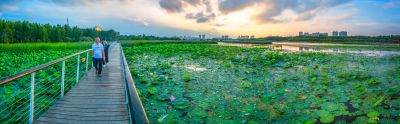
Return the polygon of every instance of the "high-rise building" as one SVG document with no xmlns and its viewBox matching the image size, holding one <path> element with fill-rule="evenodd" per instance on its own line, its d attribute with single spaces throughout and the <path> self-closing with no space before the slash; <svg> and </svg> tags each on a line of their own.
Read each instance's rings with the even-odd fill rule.
<svg viewBox="0 0 400 124">
<path fill-rule="evenodd" d="M 315 32 L 317 33 L 312 33 L 311 36 L 317 36 L 315 37 L 320 36 L 320 33 L 319 32 Z"/>
<path fill-rule="evenodd" d="M 242 35 L 238 36 L 238 39 L 250 39 L 252 36 L 254 39 L 254 36 L 245 35 Z"/>
<path fill-rule="evenodd" d="M 306 32 L 305 31 L 304 36 L 309 36 L 309 34 L 310 33 Z"/>
<path fill-rule="evenodd" d="M 251 39 L 255 39 L 255 36 L 253 35 L 249 38 Z"/>
<path fill-rule="evenodd" d="M 332 34 L 332 36 L 339 36 L 338 31 L 333 31 Z"/>
<path fill-rule="evenodd" d="M 229 36 L 227 35 L 223 35 L 222 38 L 222 40 L 228 40 L 229 38 Z"/>
<path fill-rule="evenodd" d="M 205 39 L 205 34 L 200 34 L 199 37 L 199 39 Z"/>
<path fill-rule="evenodd" d="M 328 36 L 328 33 L 320 33 L 320 36 Z"/>
<path fill-rule="evenodd" d="M 299 36 L 303 36 L 303 32 L 299 32 Z"/>
<path fill-rule="evenodd" d="M 346 37 L 347 35 L 347 31 L 340 31 L 339 33 L 339 37 L 340 36 Z"/>
</svg>

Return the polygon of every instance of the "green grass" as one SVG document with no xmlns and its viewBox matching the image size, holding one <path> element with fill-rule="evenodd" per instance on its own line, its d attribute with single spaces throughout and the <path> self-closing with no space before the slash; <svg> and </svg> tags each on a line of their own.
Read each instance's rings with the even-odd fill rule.
<svg viewBox="0 0 400 124">
<path fill-rule="evenodd" d="M 271 44 L 273 43 L 269 41 L 257 40 L 241 40 L 233 41 L 235 40 L 230 41 L 229 40 L 225 41 L 221 41 L 221 42 L 228 43 L 233 43 L 248 44 Z"/>
<path fill-rule="evenodd" d="M 23 44 L 0 44 L 0 79 L 9 76 L 14 75 L 23 71 L 61 58 L 90 48 L 91 43 L 25 43 Z M 30 75 L 28 75 L 6 84 L 0 85 L 0 123 L 25 123 L 27 122 L 29 102 Z M 35 118 L 37 118 L 50 106 L 59 100 L 61 76 L 61 63 L 58 63 L 35 73 Z M 77 57 L 73 57 L 73 58 L 66 60 L 65 90 L 67 93 L 75 83 L 76 75 Z M 80 76 L 83 76 L 85 72 L 85 62 L 89 60 L 89 67 L 91 67 L 91 57 L 87 58 L 85 53 L 80 58 Z M 82 57 L 85 57 L 85 61 L 83 61 Z"/>
<path fill-rule="evenodd" d="M 0 44 L 0 51 L 6 52 L 11 51 L 9 52 L 18 51 L 16 52 L 23 51 L 27 51 L 46 50 L 58 50 L 77 49 L 90 49 L 91 44 L 94 44 L 91 42 L 80 42 L 78 43 L 24 43 L 6 44 Z"/>
<path fill-rule="evenodd" d="M 182 40 L 124 40 L 126 41 L 121 41 L 122 45 L 127 46 L 137 45 L 150 44 L 173 44 L 171 43 L 178 44 L 217 44 L 217 42 L 215 41 L 200 41 L 192 40 L 194 41 Z"/>
</svg>

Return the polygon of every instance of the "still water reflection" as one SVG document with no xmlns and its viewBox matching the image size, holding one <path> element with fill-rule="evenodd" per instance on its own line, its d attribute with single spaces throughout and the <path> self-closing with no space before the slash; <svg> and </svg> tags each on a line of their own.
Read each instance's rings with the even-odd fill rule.
<svg viewBox="0 0 400 124">
<path fill-rule="evenodd" d="M 249 47 L 252 47 L 271 48 L 275 50 L 281 50 L 291 52 L 313 52 L 334 53 L 348 53 L 360 55 L 371 56 L 377 56 L 396 55 L 400 55 L 400 45 L 398 50 L 385 50 L 376 45 L 343 44 L 339 44 L 317 43 L 307 43 L 285 42 L 273 42 L 273 44 L 254 44 L 232 43 L 228 43 L 218 42 L 218 45 L 227 46 Z M 329 48 L 327 47 L 325 46 L 329 46 Z M 367 46 L 368 48 L 365 47 Z"/>
</svg>

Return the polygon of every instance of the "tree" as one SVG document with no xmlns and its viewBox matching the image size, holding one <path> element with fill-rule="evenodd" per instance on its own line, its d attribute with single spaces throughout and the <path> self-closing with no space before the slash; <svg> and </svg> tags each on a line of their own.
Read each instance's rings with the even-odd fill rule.
<svg viewBox="0 0 400 124">
<path fill-rule="evenodd" d="M 119 33 L 113 30 L 97 31 L 93 28 L 80 28 L 76 26 L 72 28 L 68 25 L 54 25 L 46 24 L 32 23 L 25 21 L 17 21 L 15 22 L 3 20 L 0 19 L 0 43 L 12 43 L 35 42 L 68 42 L 91 41 L 94 37 L 98 36 L 103 39 L 110 40 L 116 40 L 119 35 Z"/>
</svg>

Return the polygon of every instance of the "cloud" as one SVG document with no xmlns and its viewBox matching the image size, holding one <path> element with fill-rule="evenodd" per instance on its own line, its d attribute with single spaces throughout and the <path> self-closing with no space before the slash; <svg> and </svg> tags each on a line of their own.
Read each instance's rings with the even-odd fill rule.
<svg viewBox="0 0 400 124">
<path fill-rule="evenodd" d="M 76 6 L 84 6 L 92 4 L 100 4 L 108 2 L 131 2 L 135 0 L 37 0 L 39 1 L 48 3 L 52 3 L 64 6 L 69 6 L 67 7 Z"/>
<path fill-rule="evenodd" d="M 253 5 L 257 3 L 262 2 L 262 0 L 223 0 L 225 1 L 220 1 L 219 4 L 219 10 L 223 13 L 227 13 L 236 11 L 241 10 L 249 6 Z"/>
<path fill-rule="evenodd" d="M 341 5 L 352 0 L 160 0 L 158 5 L 169 13 L 176 13 L 180 14 L 188 19 L 192 19 L 199 23 L 211 22 L 217 17 L 226 15 L 234 12 L 243 10 L 250 7 L 257 6 L 255 9 L 260 9 L 252 16 L 254 21 L 260 23 L 278 23 L 290 21 L 306 21 L 312 19 L 325 9 Z M 295 15 L 291 18 L 282 18 L 279 16 L 286 16 L 282 13 L 288 10 L 293 11 Z M 217 5 L 213 7 L 212 3 L 217 3 Z"/>
<path fill-rule="evenodd" d="M 197 5 L 201 3 L 201 0 L 183 0 L 183 1 L 188 3 L 192 5 Z"/>
<path fill-rule="evenodd" d="M 386 3 L 385 2 L 384 7 L 386 9 L 399 8 L 400 6 L 400 1 L 391 1 Z"/>
<path fill-rule="evenodd" d="M 216 14 L 212 13 L 211 14 L 207 14 L 207 15 L 202 12 L 201 12 L 194 14 L 195 13 L 190 13 L 185 16 L 185 18 L 190 19 L 195 19 L 197 23 L 203 23 L 208 22 L 216 17 Z"/>
<path fill-rule="evenodd" d="M 159 4 L 161 8 L 162 8 L 168 12 L 169 13 L 179 13 L 185 16 L 186 19 L 189 19 L 196 20 L 197 23 L 203 23 L 208 22 L 212 20 L 216 17 L 216 14 L 212 11 L 214 10 L 211 4 L 211 1 L 209 0 L 160 0 Z M 197 11 L 195 12 L 186 12 L 188 11 Z M 197 9 L 198 10 L 193 10 L 193 9 Z"/>
<path fill-rule="evenodd" d="M 182 10 L 182 1 L 178 0 L 162 0 L 159 2 L 160 6 L 161 7 L 167 11 L 168 12 L 174 13 L 175 12 L 181 12 Z"/>
<path fill-rule="evenodd" d="M 161 8 L 165 9 L 168 12 L 172 13 L 181 12 L 184 8 L 184 7 L 188 5 L 192 6 L 196 6 L 202 3 L 206 4 L 206 0 L 160 0 L 159 4 Z"/>
<path fill-rule="evenodd" d="M 17 2 L 21 1 L 19 0 L 1 0 L 0 3 L 0 13 L 1 13 L 5 11 L 15 9 L 16 6 L 15 6 Z"/>
<path fill-rule="evenodd" d="M 377 8 L 370 8 L 357 12 L 352 12 L 351 8 L 358 8 L 362 9 L 372 4 L 376 5 L 376 2 L 357 2 L 346 0 L 0 0 L 0 18 L 7 20 L 27 20 L 38 23 L 65 24 L 68 16 L 71 25 L 77 25 L 81 27 L 91 27 L 98 24 L 106 29 L 114 29 L 124 34 L 137 34 L 178 35 L 185 35 L 209 32 L 217 34 L 239 35 L 250 34 L 258 36 L 279 35 L 292 35 L 299 31 L 326 32 L 330 32 L 333 30 L 347 30 L 353 34 L 372 34 L 381 32 L 386 33 L 394 33 L 399 30 L 379 28 L 379 26 L 390 27 L 399 27 L 397 23 L 399 19 L 395 17 L 391 10 L 386 10 L 382 8 L 385 4 L 387 8 L 392 8 L 398 6 L 398 0 L 388 0 L 388 2 L 378 2 L 382 9 L 383 13 L 371 13 L 371 11 L 378 11 Z M 378 31 L 367 25 L 356 26 L 355 23 L 368 21 L 366 20 L 382 25 L 373 25 Z M 379 18 L 385 16 L 394 16 L 390 18 Z M 1 15 L 2 11 L 6 14 Z M 394 23 L 389 26 L 389 23 Z"/>
<path fill-rule="evenodd" d="M 121 2 L 131 2 L 135 0 L 36 0 L 38 1 L 48 3 L 52 3 L 56 4 L 70 7 L 71 6 L 77 6 L 82 5 L 82 6 L 95 3 L 99 3 L 112 2 L 116 1 Z M 22 2 L 24 0 L 0 0 L 0 13 L 5 11 L 15 9 L 18 2 Z M 187 0 L 190 1 L 197 1 L 195 0 Z"/>
<path fill-rule="evenodd" d="M 291 20 L 282 20 L 276 18 L 282 15 L 283 11 L 289 10 L 293 11 L 298 16 L 293 20 L 302 21 L 309 20 L 315 17 L 318 13 L 324 9 L 334 7 L 348 2 L 352 0 L 246 0 L 248 1 L 240 0 L 226 0 L 219 3 L 219 9 L 222 13 L 226 14 L 237 11 L 256 5 L 265 6 L 265 9 L 258 14 L 254 16 L 257 21 L 263 23 L 276 23 L 289 21 Z"/>
</svg>

